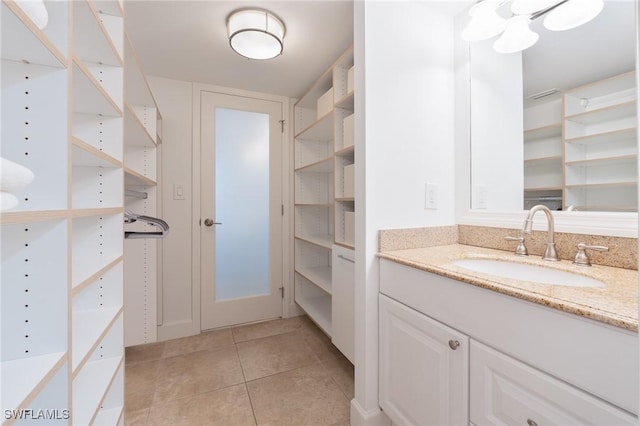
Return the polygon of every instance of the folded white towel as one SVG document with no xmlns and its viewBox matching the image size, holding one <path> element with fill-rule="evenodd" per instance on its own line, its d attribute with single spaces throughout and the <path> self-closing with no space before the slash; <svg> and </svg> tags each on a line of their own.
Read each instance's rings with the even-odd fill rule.
<svg viewBox="0 0 640 426">
<path fill-rule="evenodd" d="M 18 204 L 18 200 L 16 196 L 7 192 L 0 192 L 0 211 L 3 211 L 11 209 L 17 206 Z"/>
<path fill-rule="evenodd" d="M 48 13 L 43 0 L 17 0 L 16 3 L 29 17 L 40 30 L 44 29 L 48 22 Z"/>
<path fill-rule="evenodd" d="M 0 191 L 9 192 L 16 192 L 24 188 L 34 180 L 34 175 L 32 171 L 21 165 L 4 158 L 0 158 Z"/>
</svg>

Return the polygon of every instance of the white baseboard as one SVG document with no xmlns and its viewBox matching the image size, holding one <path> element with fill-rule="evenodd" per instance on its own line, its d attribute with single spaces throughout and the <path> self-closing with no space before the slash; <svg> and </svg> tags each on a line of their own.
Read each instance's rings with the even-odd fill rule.
<svg viewBox="0 0 640 426">
<path fill-rule="evenodd" d="M 285 305 L 285 312 L 283 312 L 283 317 L 285 318 L 289 318 L 297 316 L 306 315 L 305 311 L 301 308 L 294 302 Z"/>
<path fill-rule="evenodd" d="M 193 330 L 193 320 L 185 320 L 181 321 L 172 323 L 167 323 L 162 325 L 157 328 L 158 341 L 163 341 L 178 338 L 190 336 L 196 334 Z"/>
<path fill-rule="evenodd" d="M 361 406 L 355 398 L 351 400 L 350 422 L 351 426 L 391 426 L 391 422 L 381 409 L 378 408 L 367 412 Z"/>
</svg>

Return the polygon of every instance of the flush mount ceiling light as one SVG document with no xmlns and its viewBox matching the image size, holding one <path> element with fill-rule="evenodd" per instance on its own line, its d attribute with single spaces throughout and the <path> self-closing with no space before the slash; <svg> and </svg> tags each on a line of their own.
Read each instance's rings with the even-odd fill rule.
<svg viewBox="0 0 640 426">
<path fill-rule="evenodd" d="M 242 9 L 234 12 L 227 18 L 227 28 L 230 45 L 235 52 L 247 58 L 254 59 L 271 59 L 281 54 L 283 49 L 283 40 L 285 33 L 285 29 L 284 25 L 280 19 L 270 12 L 262 9 Z"/>
<path fill-rule="evenodd" d="M 529 25 L 531 21 L 545 15 L 544 26 L 548 29 L 554 31 L 561 31 L 571 29 L 584 24 L 595 18 L 602 10 L 604 6 L 603 0 L 480 0 L 468 11 L 471 18 L 469 22 L 462 32 L 462 38 L 467 41 L 482 41 L 500 35 L 493 45 L 495 50 L 502 53 L 513 53 L 521 51 L 535 44 L 539 38 L 538 34 L 530 29 Z M 510 8 L 502 7 L 510 2 Z"/>
</svg>

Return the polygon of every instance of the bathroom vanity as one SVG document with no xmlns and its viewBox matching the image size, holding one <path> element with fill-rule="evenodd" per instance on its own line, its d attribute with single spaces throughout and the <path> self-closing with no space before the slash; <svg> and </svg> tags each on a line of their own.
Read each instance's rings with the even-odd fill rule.
<svg viewBox="0 0 640 426">
<path fill-rule="evenodd" d="M 380 253 L 380 307 L 379 404 L 394 424 L 484 425 L 489 424 L 529 425 L 558 424 L 637 425 L 638 392 L 637 271 L 602 266 L 580 269 L 565 260 L 552 266 L 604 281 L 605 287 L 568 287 L 535 283 L 532 275 L 521 280 L 503 279 L 458 267 L 452 262 L 460 258 L 475 257 L 511 260 L 512 254 L 502 251 L 455 244 L 447 246 L 395 251 Z M 539 263 L 539 258 L 531 256 L 522 262 Z"/>
</svg>

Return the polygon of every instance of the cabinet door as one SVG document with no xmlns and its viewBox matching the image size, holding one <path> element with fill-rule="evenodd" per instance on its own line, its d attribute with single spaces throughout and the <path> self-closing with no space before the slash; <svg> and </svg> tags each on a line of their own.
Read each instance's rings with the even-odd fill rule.
<svg viewBox="0 0 640 426">
<path fill-rule="evenodd" d="M 355 276 L 354 251 L 334 244 L 332 254 L 332 343 L 354 364 L 354 294 Z"/>
<path fill-rule="evenodd" d="M 637 425 L 637 417 L 544 373 L 479 343 L 472 341 L 470 352 L 471 363 L 470 372 L 470 403 L 471 421 L 479 425 Z"/>
<path fill-rule="evenodd" d="M 379 368 L 380 380 L 379 400 L 382 408 L 395 424 L 410 425 L 468 425 L 468 337 L 424 315 L 381 294 L 379 298 L 380 316 Z"/>
</svg>

